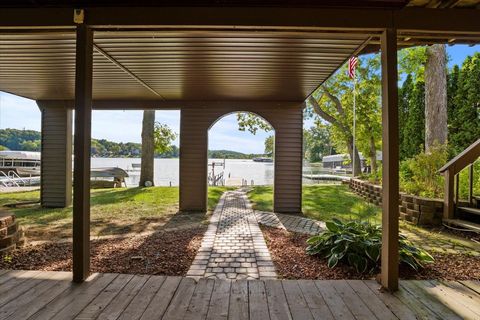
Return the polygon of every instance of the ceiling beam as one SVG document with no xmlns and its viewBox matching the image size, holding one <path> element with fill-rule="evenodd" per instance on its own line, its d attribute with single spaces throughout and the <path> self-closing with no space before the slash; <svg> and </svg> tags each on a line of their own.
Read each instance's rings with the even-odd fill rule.
<svg viewBox="0 0 480 320">
<path fill-rule="evenodd" d="M 90 8 L 85 10 L 85 22 L 93 27 L 98 29 L 137 28 L 190 28 L 205 27 L 226 29 L 289 30 L 380 31 L 385 28 L 394 27 L 398 29 L 441 32 L 480 32 L 480 24 L 479 13 L 477 9 L 434 9 L 407 7 L 401 10 L 383 9 L 327 9 L 305 8 L 257 8 L 253 10 L 249 8 L 224 8 L 212 7 L 208 8 L 176 7 L 132 7 L 128 8 L 114 7 L 107 8 Z M 0 29 L 65 28 L 74 28 L 73 17 L 73 10 L 68 8 L 40 8 L 36 9 L 0 9 Z"/>
<path fill-rule="evenodd" d="M 304 102 L 302 101 L 260 101 L 256 100 L 252 101 L 248 100 L 239 100 L 211 101 L 205 100 L 201 101 L 195 100 L 162 100 L 158 99 L 142 100 L 137 100 L 111 99 L 109 100 L 93 100 L 92 104 L 93 110 L 137 110 L 141 109 L 176 110 L 180 110 L 187 107 L 194 107 L 199 108 L 209 106 L 221 107 L 224 106 L 235 107 L 240 110 L 246 107 L 274 107 L 279 108 L 292 106 Z M 74 100 L 40 100 L 38 104 L 45 104 L 52 108 L 74 108 Z"/>
</svg>

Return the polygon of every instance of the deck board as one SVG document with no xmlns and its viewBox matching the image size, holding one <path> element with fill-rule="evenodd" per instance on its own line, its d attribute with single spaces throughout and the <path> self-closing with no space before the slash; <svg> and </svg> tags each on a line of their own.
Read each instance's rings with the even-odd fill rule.
<svg viewBox="0 0 480 320">
<path fill-rule="evenodd" d="M 143 287 L 148 280 L 150 276 L 140 275 L 135 275 L 128 283 L 120 292 L 108 305 L 99 315 L 96 319 L 108 320 L 112 319 L 116 319 L 121 316 L 121 315 L 127 307 L 137 294 Z"/>
<path fill-rule="evenodd" d="M 231 285 L 231 281 L 227 280 L 215 280 L 214 288 L 212 294 L 209 307 L 207 316 L 207 320 L 223 320 L 228 319 L 229 304 L 230 296 Z"/>
<path fill-rule="evenodd" d="M 286 297 L 284 292 L 283 287 L 281 282 L 276 280 L 265 280 L 265 286 L 267 298 L 270 317 L 271 320 L 289 320 L 290 311 Z"/>
<path fill-rule="evenodd" d="M 72 284 L 70 272 L 0 271 L 0 288 L 7 288 L 11 291 L 1 291 L 0 319 L 75 319 L 79 320 L 96 319 L 219 319 L 258 319 L 262 320 L 315 319 L 480 319 L 479 281 L 441 281 L 437 280 L 421 281 L 401 281 L 399 291 L 392 294 L 380 291 L 377 283 L 372 280 L 244 280 L 239 281 L 202 279 L 197 282 L 191 278 L 141 275 L 111 274 L 94 274 L 81 284 Z"/>
</svg>

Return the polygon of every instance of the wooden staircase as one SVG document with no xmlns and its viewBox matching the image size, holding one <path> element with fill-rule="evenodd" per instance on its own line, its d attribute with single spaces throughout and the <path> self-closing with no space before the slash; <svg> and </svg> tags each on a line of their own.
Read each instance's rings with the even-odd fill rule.
<svg viewBox="0 0 480 320">
<path fill-rule="evenodd" d="M 480 138 L 478 140 L 450 161 L 443 167 L 439 171 L 445 176 L 445 185 L 444 208 L 443 223 L 457 228 L 469 230 L 480 234 L 480 197 L 473 194 L 474 171 L 473 166 L 480 156 Z M 469 190 L 468 201 L 459 201 L 459 172 L 468 167 L 469 173 Z"/>
</svg>

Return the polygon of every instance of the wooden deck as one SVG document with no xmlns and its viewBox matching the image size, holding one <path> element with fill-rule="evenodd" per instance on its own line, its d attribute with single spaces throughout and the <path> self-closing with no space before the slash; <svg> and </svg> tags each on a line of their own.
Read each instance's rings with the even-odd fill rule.
<svg viewBox="0 0 480 320">
<path fill-rule="evenodd" d="M 64 272 L 16 271 L 2 270 L 0 274 L 0 319 L 168 319 L 333 319 L 480 319 L 480 281 L 447 282 L 429 281 L 401 281 L 401 290 L 393 295 L 379 292 L 376 281 L 346 280 L 319 281 L 301 280 L 234 281 L 201 279 L 198 283 L 191 278 L 118 274 L 94 274 L 83 284 L 70 283 L 71 273 Z"/>
</svg>

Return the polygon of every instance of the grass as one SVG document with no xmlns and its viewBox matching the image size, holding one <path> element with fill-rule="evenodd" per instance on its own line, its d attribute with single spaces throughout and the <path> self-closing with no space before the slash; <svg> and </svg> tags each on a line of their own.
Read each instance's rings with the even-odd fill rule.
<svg viewBox="0 0 480 320">
<path fill-rule="evenodd" d="M 175 227 L 174 223 L 181 223 L 176 219 L 172 219 L 178 211 L 178 203 L 179 191 L 178 187 L 154 187 L 150 188 L 106 189 L 96 189 L 91 191 L 91 234 L 95 236 L 130 233 L 136 233 L 155 230 L 157 228 L 165 225 Z M 39 204 L 31 206 L 8 209 L 15 213 L 21 225 L 25 226 L 27 230 L 27 236 L 36 240 L 71 237 L 72 207 L 64 208 L 42 208 Z M 29 192 L 5 193 L 0 194 L 0 206 L 10 203 L 33 201 L 38 201 L 40 195 L 38 190 Z M 210 187 L 208 194 L 208 209 L 213 210 L 223 192 L 229 188 L 217 187 Z M 202 221 L 206 216 L 196 214 L 196 219 Z"/>
<path fill-rule="evenodd" d="M 330 185 L 319 185 L 303 186 L 302 206 L 304 215 L 313 219 L 325 221 L 335 218 L 342 220 L 367 220 L 373 222 L 380 222 L 380 208 L 368 203 L 358 196 L 349 190 L 348 186 L 342 185 Z M 265 187 L 255 187 L 248 193 L 249 197 L 252 202 L 255 209 L 265 211 L 273 211 L 273 191 L 272 187 Z"/>
</svg>

